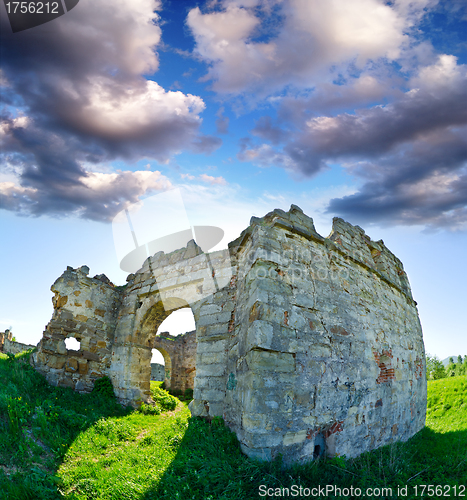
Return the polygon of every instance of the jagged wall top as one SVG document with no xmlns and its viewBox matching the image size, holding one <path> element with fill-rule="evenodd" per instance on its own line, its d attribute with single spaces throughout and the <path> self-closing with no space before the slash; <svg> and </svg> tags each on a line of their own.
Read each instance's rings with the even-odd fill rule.
<svg viewBox="0 0 467 500">
<path fill-rule="evenodd" d="M 330 235 L 326 238 L 317 233 L 312 218 L 305 215 L 297 205 L 291 205 L 290 210 L 286 212 L 280 209 L 275 209 L 261 218 L 251 217 L 250 226 L 241 233 L 240 237 L 230 243 L 229 248 L 234 253 L 241 249 L 252 236 L 257 227 L 279 227 L 310 240 L 323 244 L 330 250 L 336 251 L 373 272 L 390 285 L 402 292 L 409 300 L 413 301 L 409 282 L 401 261 L 387 248 L 382 240 L 374 241 L 369 237 L 361 227 L 352 225 L 341 218 L 334 217 L 332 229 Z"/>
<path fill-rule="evenodd" d="M 252 217 L 249 225 L 238 238 L 228 244 L 230 253 L 234 263 L 237 251 L 244 247 L 247 241 L 253 234 L 257 227 L 279 227 L 310 240 L 323 244 L 330 250 L 336 251 L 373 272 L 390 285 L 401 291 L 409 300 L 413 301 L 410 285 L 402 263 L 385 245 L 383 240 L 373 241 L 360 226 L 351 224 L 338 217 L 334 217 L 331 232 L 327 238 L 320 235 L 316 230 L 312 218 L 303 213 L 301 208 L 292 204 L 288 212 L 280 209 L 275 209 L 261 218 Z M 187 246 L 169 253 L 159 252 L 146 259 L 141 269 L 134 274 L 130 274 L 127 279 L 130 285 L 142 280 L 144 273 L 152 273 L 159 268 L 201 255 L 204 253 L 194 240 L 190 240 Z M 80 268 L 74 269 L 69 266 L 65 272 L 57 281 L 64 278 L 70 273 L 76 278 L 93 283 L 97 280 L 111 288 L 115 287 L 105 275 L 100 275 L 88 278 L 89 269 L 86 265 Z M 55 282 L 51 290 L 55 292 L 54 288 Z"/>
</svg>

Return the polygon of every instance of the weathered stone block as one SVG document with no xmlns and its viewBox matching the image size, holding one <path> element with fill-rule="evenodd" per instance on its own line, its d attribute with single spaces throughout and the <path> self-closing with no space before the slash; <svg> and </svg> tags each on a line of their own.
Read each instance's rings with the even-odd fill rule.
<svg viewBox="0 0 467 500">
<path fill-rule="evenodd" d="M 288 432 L 284 435 L 283 440 L 284 447 L 285 446 L 289 446 L 293 444 L 297 444 L 302 443 L 306 440 L 307 436 L 307 430 L 305 429 L 306 430 L 302 430 L 295 432 Z"/>
<path fill-rule="evenodd" d="M 226 369 L 225 365 L 220 363 L 214 363 L 216 364 L 212 364 L 203 366 L 197 368 L 197 376 L 204 377 L 209 376 L 213 376 L 215 377 L 223 375 L 225 373 Z"/>
<path fill-rule="evenodd" d="M 62 369 L 65 364 L 66 358 L 61 356 L 51 355 L 48 359 L 47 364 L 49 368 L 58 369 Z M 38 358 L 39 362 L 41 358 Z"/>
<path fill-rule="evenodd" d="M 80 360 L 82 359 L 78 360 L 78 370 L 79 374 L 84 375 L 86 375 L 88 371 L 88 364 L 87 360 Z"/>
<path fill-rule="evenodd" d="M 78 371 L 78 363 L 77 359 L 73 358 L 69 358 L 66 362 L 66 371 L 74 373 Z"/>
<path fill-rule="evenodd" d="M 75 383 L 72 379 L 68 378 L 61 378 L 58 384 L 59 387 L 68 387 L 73 389 L 75 387 Z"/>
<path fill-rule="evenodd" d="M 259 350 L 253 350 L 247 353 L 246 360 L 251 371 L 268 371 L 280 373 L 283 372 L 291 372 L 295 371 L 295 360 L 292 354 L 279 352 Z"/>
</svg>

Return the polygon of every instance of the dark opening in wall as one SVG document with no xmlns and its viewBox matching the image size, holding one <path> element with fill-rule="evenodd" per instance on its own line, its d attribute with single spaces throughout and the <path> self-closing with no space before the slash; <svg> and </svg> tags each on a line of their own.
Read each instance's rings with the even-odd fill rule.
<svg viewBox="0 0 467 500">
<path fill-rule="evenodd" d="M 320 458 L 324 456 L 326 445 L 325 447 L 325 442 L 323 434 L 320 433 L 316 435 L 314 442 L 315 446 L 314 445 L 313 459 L 315 459 Z"/>
</svg>

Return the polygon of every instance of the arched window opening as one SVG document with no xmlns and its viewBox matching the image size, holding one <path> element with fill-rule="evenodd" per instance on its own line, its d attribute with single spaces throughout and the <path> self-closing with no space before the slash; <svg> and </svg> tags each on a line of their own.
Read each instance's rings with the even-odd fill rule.
<svg viewBox="0 0 467 500">
<path fill-rule="evenodd" d="M 318 433 L 315 437 L 314 442 L 315 446 L 314 447 L 313 458 L 316 459 L 321 458 L 325 455 L 326 446 L 324 437 L 322 433 Z"/>
<path fill-rule="evenodd" d="M 153 357 L 151 358 L 151 374 L 150 381 L 163 381 L 165 388 L 171 388 L 172 370 L 172 361 L 171 356 L 167 350 L 160 346 L 152 349 Z M 162 363 L 153 363 L 152 359 L 158 359 Z M 160 374 L 158 378 L 153 378 L 153 374 Z"/>
<path fill-rule="evenodd" d="M 183 308 L 175 311 L 170 314 L 160 325 L 157 332 L 157 335 L 167 332 L 173 336 L 177 336 L 195 330 L 195 323 L 194 316 L 190 308 Z"/>
<path fill-rule="evenodd" d="M 151 381 L 155 381 L 157 372 L 162 370 L 161 364 L 164 364 L 164 371 L 163 386 L 175 395 L 184 395 L 188 389 L 188 395 L 192 395 L 196 370 L 196 327 L 193 312 L 189 307 L 183 307 L 171 312 L 159 325 L 152 345 L 151 370 Z M 164 359 L 162 363 L 161 354 Z"/>
</svg>

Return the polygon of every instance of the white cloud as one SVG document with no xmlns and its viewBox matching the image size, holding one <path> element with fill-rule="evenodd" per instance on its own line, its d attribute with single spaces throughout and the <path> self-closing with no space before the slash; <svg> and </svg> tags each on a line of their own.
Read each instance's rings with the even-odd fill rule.
<svg viewBox="0 0 467 500">
<path fill-rule="evenodd" d="M 5 182 L 0 182 L 0 195 L 11 197 L 9 196 L 32 196 L 37 193 L 37 189 L 31 188 L 26 188 L 19 186 L 13 182 L 3 181 Z"/>
<path fill-rule="evenodd" d="M 71 122 L 91 136 L 114 142 L 117 149 L 131 149 L 133 154 L 137 154 L 136 149 L 140 147 L 140 155 L 144 153 L 163 161 L 184 147 L 190 147 L 190 142 L 194 140 L 200 123 L 199 114 L 206 108 L 203 100 L 199 97 L 177 91 L 166 91 L 154 81 L 146 81 L 129 89 L 121 89 L 117 93 L 112 83 L 97 78 L 88 86 L 85 103 L 81 103 L 81 99 L 74 104 L 70 104 L 61 114 L 61 118 Z M 170 134 L 174 134 L 178 137 L 170 139 Z M 125 143 L 128 147 L 124 148 Z"/>
<path fill-rule="evenodd" d="M 254 2 L 255 8 L 246 6 L 245 2 L 223 1 L 224 10 L 204 13 L 197 7 L 189 12 L 187 23 L 196 39 L 196 53 L 211 66 L 206 77 L 213 80 L 213 89 L 219 92 L 236 94 L 247 90 L 255 90 L 264 94 L 276 91 L 287 85 L 309 87 L 328 76 L 339 67 L 344 71 L 350 63 L 363 67 L 367 61 L 381 58 L 396 59 L 408 37 L 403 33 L 409 22 L 394 8 L 379 0 L 286 0 L 274 2 L 279 6 L 282 19 L 276 19 L 277 36 L 265 41 L 254 41 L 260 30 L 261 19 L 257 9 L 267 16 L 271 11 L 271 1 Z"/>
<path fill-rule="evenodd" d="M 467 73 L 467 65 L 457 65 L 457 58 L 452 55 L 442 54 L 434 64 L 419 68 L 418 74 L 410 80 L 411 89 L 421 89 L 438 96 L 446 93 L 461 92 L 465 88 Z"/>
<path fill-rule="evenodd" d="M 88 172 L 86 177 L 81 178 L 82 184 L 92 192 L 94 196 L 100 196 L 112 193 L 118 187 L 126 189 L 133 192 L 136 197 L 155 190 L 165 190 L 171 187 L 170 181 L 158 171 L 151 172 L 147 171 L 122 171 L 110 174 L 106 173 Z"/>
<path fill-rule="evenodd" d="M 217 177 L 208 175 L 209 174 L 200 174 L 200 179 L 204 182 L 211 185 L 226 185 L 227 181 L 221 176 Z"/>
</svg>

